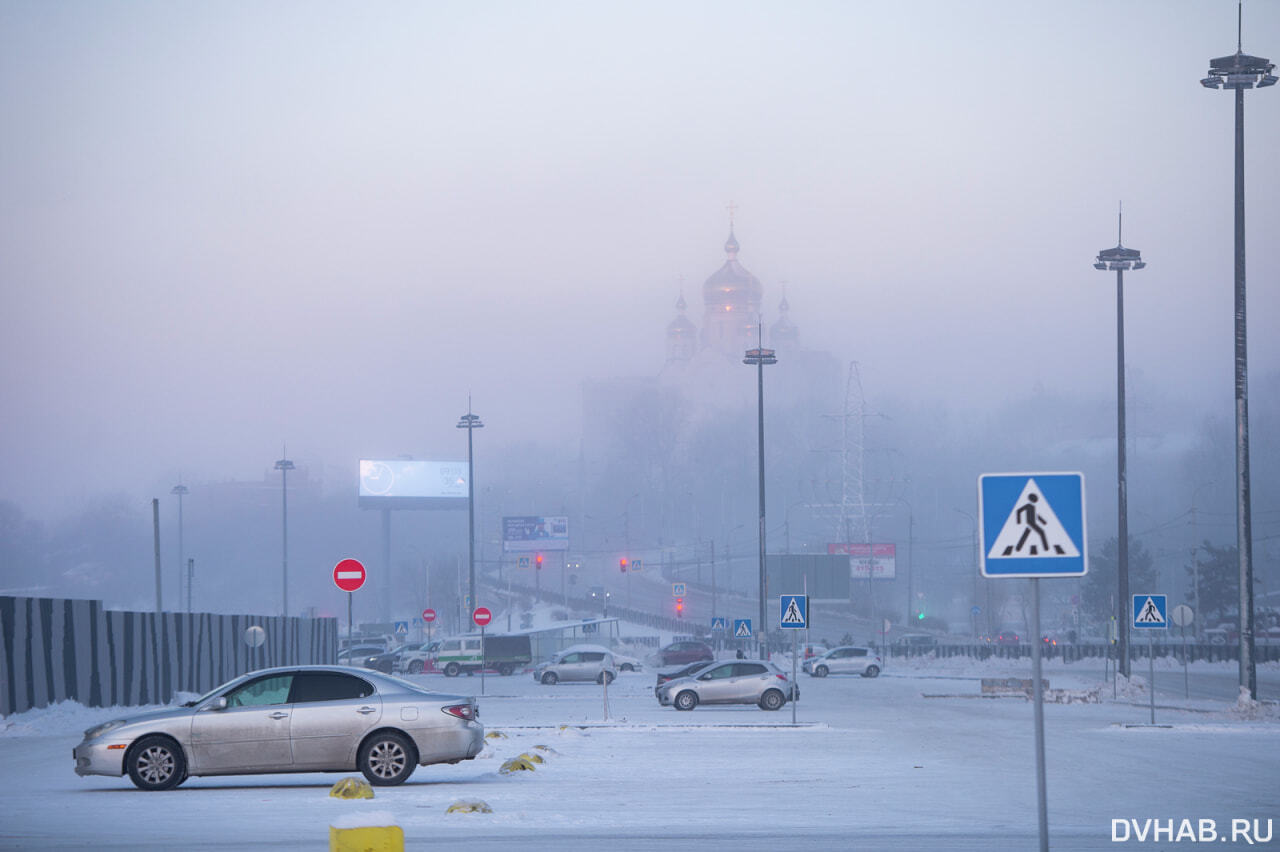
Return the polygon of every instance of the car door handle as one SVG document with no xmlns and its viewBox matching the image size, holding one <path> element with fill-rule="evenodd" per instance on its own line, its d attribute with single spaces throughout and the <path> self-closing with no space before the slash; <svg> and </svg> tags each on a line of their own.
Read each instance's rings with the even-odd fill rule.
<svg viewBox="0 0 1280 852">
<path fill-rule="evenodd" d="M 269 717 L 273 719 L 281 719 L 288 718 L 289 714 L 281 711 L 277 711 L 270 714 L 269 713 Z"/>
<path fill-rule="evenodd" d="M 365 715 L 370 714 L 376 712 L 375 708 L 367 706 L 363 706 L 356 711 L 359 713 Z"/>
</svg>

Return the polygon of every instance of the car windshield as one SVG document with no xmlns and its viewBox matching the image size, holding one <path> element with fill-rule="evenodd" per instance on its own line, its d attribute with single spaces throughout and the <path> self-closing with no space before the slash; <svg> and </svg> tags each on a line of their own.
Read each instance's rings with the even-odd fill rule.
<svg viewBox="0 0 1280 852">
<path fill-rule="evenodd" d="M 244 680 L 248 675 L 241 675 L 214 688 L 208 692 L 193 700 L 184 703 L 180 706 L 187 707 L 194 707 L 213 697 L 228 688 Z"/>
</svg>

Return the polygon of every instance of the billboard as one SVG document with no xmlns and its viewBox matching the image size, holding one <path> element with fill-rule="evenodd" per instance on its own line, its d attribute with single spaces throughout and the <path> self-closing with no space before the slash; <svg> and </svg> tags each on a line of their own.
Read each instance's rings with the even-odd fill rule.
<svg viewBox="0 0 1280 852">
<path fill-rule="evenodd" d="M 505 552 L 564 551 L 569 550 L 568 520 L 566 516 L 549 517 L 533 516 L 509 516 L 503 518 L 503 547 Z"/>
<path fill-rule="evenodd" d="M 784 594 L 796 594 L 807 593 L 811 602 L 822 602 L 849 601 L 851 594 L 851 582 L 848 557 L 844 555 L 806 554 L 793 555 L 769 554 L 766 558 L 767 586 L 771 598 Z"/>
<path fill-rule="evenodd" d="M 359 463 L 359 485 L 358 498 L 360 508 L 409 509 L 466 508 L 468 495 L 467 463 L 455 461 L 444 462 L 428 461 L 361 459 Z"/>
<path fill-rule="evenodd" d="M 828 554 L 849 554 L 850 576 L 855 579 L 894 579 L 896 575 L 896 544 L 840 543 L 828 543 Z"/>
</svg>

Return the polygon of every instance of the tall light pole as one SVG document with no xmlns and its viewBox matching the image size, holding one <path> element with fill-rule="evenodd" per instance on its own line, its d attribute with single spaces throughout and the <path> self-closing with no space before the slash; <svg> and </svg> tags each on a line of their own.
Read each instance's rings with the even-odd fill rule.
<svg viewBox="0 0 1280 852">
<path fill-rule="evenodd" d="M 1124 329 L 1123 275 L 1125 271 L 1143 269 L 1145 265 L 1138 250 L 1124 247 L 1122 243 L 1122 211 L 1119 215 L 1118 242 L 1116 247 L 1099 251 L 1094 264 L 1096 270 L 1116 272 L 1117 325 L 1117 472 L 1118 494 L 1118 549 L 1117 560 L 1118 586 L 1117 617 L 1120 671 L 1127 679 L 1130 674 L 1129 638 L 1129 583 L 1128 560 L 1129 546 L 1127 520 L 1126 415 Z"/>
<path fill-rule="evenodd" d="M 469 539 L 469 574 L 468 594 L 472 611 L 479 605 L 476 596 L 475 569 L 475 537 L 473 447 L 473 431 L 484 426 L 479 417 L 471 412 L 471 400 L 469 395 L 468 400 L 468 412 L 460 418 L 456 428 L 467 430 L 468 493 Z"/>
<path fill-rule="evenodd" d="M 908 509 L 908 556 L 907 579 L 907 603 L 904 625 L 910 625 L 912 621 L 914 598 L 914 584 L 913 571 L 914 567 L 913 550 L 913 538 L 914 514 L 912 504 L 904 498 L 898 496 L 897 501 L 905 505 Z"/>
<path fill-rule="evenodd" d="M 274 469 L 281 471 L 282 483 L 282 583 L 283 590 L 282 601 L 282 614 L 287 616 L 289 612 L 288 603 L 288 573 L 287 569 L 288 559 L 287 514 L 287 471 L 296 469 L 294 463 L 287 458 L 287 453 L 282 446 L 282 458 L 275 462 Z"/>
<path fill-rule="evenodd" d="M 182 586 L 183 580 L 182 575 L 186 568 L 184 553 L 183 520 L 183 497 L 190 492 L 186 486 L 180 483 L 172 488 L 170 493 L 178 497 L 178 564 L 179 568 L 178 597 L 178 609 L 182 604 Z M 190 612 L 190 591 L 189 587 L 187 596 L 188 602 L 187 611 Z"/>
<path fill-rule="evenodd" d="M 759 550 L 759 610 L 758 641 L 763 646 L 767 623 L 766 618 L 767 585 L 766 578 L 766 539 L 764 429 L 763 380 L 763 366 L 776 364 L 775 350 L 765 349 L 758 344 L 757 348 L 746 350 L 743 364 L 757 366 L 758 412 L 758 495 L 759 511 L 758 528 Z M 762 334 L 761 330 L 762 320 L 758 320 L 758 333 Z"/>
<path fill-rule="evenodd" d="M 978 607 L 979 592 L 978 585 L 980 570 L 979 566 L 978 523 L 974 516 L 956 507 L 952 510 L 970 519 L 973 531 L 973 566 L 972 570 L 973 584 L 971 612 L 972 628 L 975 639 L 978 635 L 978 618 L 973 609 Z M 987 612 L 987 621 L 990 625 L 991 613 Z"/>
<path fill-rule="evenodd" d="M 1238 6 L 1238 44 L 1236 54 L 1211 60 L 1208 75 L 1200 81 L 1205 88 L 1234 90 L 1235 113 L 1234 178 L 1234 305 L 1237 518 L 1237 538 L 1240 582 L 1239 621 L 1240 644 L 1239 673 L 1240 687 L 1247 689 L 1252 700 L 1257 698 L 1256 669 L 1254 657 L 1254 616 L 1251 519 L 1249 478 L 1249 448 L 1247 386 L 1247 345 L 1245 257 L 1244 158 L 1244 90 L 1273 86 L 1278 80 L 1272 73 L 1275 67 L 1268 59 L 1242 54 L 1242 6 Z"/>
</svg>

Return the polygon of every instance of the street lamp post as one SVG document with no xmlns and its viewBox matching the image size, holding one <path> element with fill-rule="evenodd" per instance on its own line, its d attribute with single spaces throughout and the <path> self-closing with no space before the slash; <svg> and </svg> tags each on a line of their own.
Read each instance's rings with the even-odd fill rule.
<svg viewBox="0 0 1280 852">
<path fill-rule="evenodd" d="M 746 350 L 743 364 L 757 366 L 758 412 L 758 489 L 759 517 L 758 521 L 759 563 L 758 594 L 759 602 L 758 614 L 759 620 L 758 631 L 759 641 L 763 647 L 766 631 L 766 609 L 767 593 L 766 570 L 766 532 L 764 451 L 763 366 L 776 364 L 775 350 L 765 349 L 758 345 L 757 348 Z M 758 332 L 761 323 L 758 319 Z"/>
<path fill-rule="evenodd" d="M 287 566 L 288 562 L 287 515 L 287 472 L 296 468 L 295 464 L 287 458 L 287 453 L 282 449 L 282 458 L 275 462 L 274 469 L 281 471 L 282 479 L 282 615 L 287 616 L 289 611 L 288 606 L 288 575 Z"/>
<path fill-rule="evenodd" d="M 467 430 L 468 494 L 469 544 L 469 554 L 468 593 L 472 611 L 478 606 L 475 577 L 475 528 L 474 505 L 473 444 L 473 431 L 478 428 L 483 428 L 483 424 L 478 416 L 471 413 L 471 400 L 468 396 L 468 412 L 460 418 L 456 428 Z"/>
<path fill-rule="evenodd" d="M 178 597 L 178 607 L 181 608 L 182 602 L 182 589 L 183 579 L 182 575 L 185 570 L 183 519 L 183 497 L 190 492 L 186 486 L 180 483 L 171 489 L 171 494 L 176 495 L 178 499 L 178 564 L 179 568 Z M 188 578 L 187 603 L 187 612 L 191 611 L 190 602 L 191 596 Z"/>
<path fill-rule="evenodd" d="M 1129 639 L 1129 620 L 1125 613 L 1129 604 L 1129 583 L 1128 560 L 1126 440 L 1125 428 L 1126 418 L 1123 280 L 1125 270 L 1139 270 L 1146 267 L 1138 250 L 1124 247 L 1122 243 L 1122 211 L 1119 217 L 1118 243 L 1116 247 L 1100 251 L 1093 266 L 1096 270 L 1116 272 L 1117 326 L 1117 472 L 1118 494 L 1118 551 L 1117 560 L 1119 613 L 1117 618 L 1119 647 L 1120 671 L 1127 678 L 1130 674 Z"/>
<path fill-rule="evenodd" d="M 1242 11 L 1238 20 L 1238 46 L 1235 54 L 1210 60 L 1208 75 L 1200 81 L 1205 88 L 1235 90 L 1234 187 L 1234 306 L 1237 518 L 1237 537 L 1240 583 L 1239 619 L 1240 646 L 1239 669 L 1240 686 L 1247 689 L 1252 699 L 1257 699 L 1256 670 L 1254 656 L 1254 617 L 1251 520 L 1249 474 L 1249 448 L 1247 386 L 1247 346 L 1245 258 L 1244 157 L 1244 93 L 1246 89 L 1269 87 L 1278 82 L 1273 73 L 1275 65 L 1265 58 L 1247 55 L 1242 52 Z"/>
<path fill-rule="evenodd" d="M 974 561 L 972 571 L 973 583 L 971 615 L 972 628 L 975 639 L 978 635 L 978 620 L 977 615 L 973 610 L 978 607 L 979 592 L 978 587 L 980 569 L 979 565 L 978 526 L 977 518 L 961 509 L 953 508 L 953 510 L 969 519 L 973 530 L 972 536 L 973 540 L 973 557 Z M 987 617 L 988 625 L 990 622 L 991 614 L 988 610 Z"/>
</svg>

